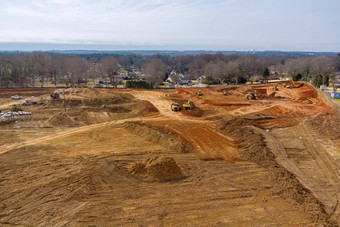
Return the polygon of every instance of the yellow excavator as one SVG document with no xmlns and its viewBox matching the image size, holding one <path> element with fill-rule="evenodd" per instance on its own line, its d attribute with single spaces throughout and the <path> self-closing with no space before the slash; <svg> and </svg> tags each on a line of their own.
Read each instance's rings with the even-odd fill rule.
<svg viewBox="0 0 340 227">
<path fill-rule="evenodd" d="M 52 94 L 46 94 L 40 97 L 40 103 L 42 104 L 46 101 L 50 99 L 48 98 L 57 99 L 59 98 L 59 94 L 55 93 L 50 93 Z"/>
<path fill-rule="evenodd" d="M 301 84 L 295 84 L 294 80 L 293 79 L 289 79 L 291 80 L 288 80 L 286 84 L 283 86 L 286 88 L 298 88 L 304 85 L 300 83 Z"/>
</svg>

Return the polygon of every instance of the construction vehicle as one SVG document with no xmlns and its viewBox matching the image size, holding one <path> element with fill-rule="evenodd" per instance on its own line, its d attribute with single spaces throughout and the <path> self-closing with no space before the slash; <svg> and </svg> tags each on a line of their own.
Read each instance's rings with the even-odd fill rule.
<svg viewBox="0 0 340 227">
<path fill-rule="evenodd" d="M 59 98 L 59 94 L 55 93 L 51 93 L 51 96 L 50 94 L 51 98 L 56 99 L 58 99 Z"/>
<path fill-rule="evenodd" d="M 298 88 L 304 85 L 302 84 L 295 84 L 294 80 L 292 79 L 291 79 L 287 81 L 285 85 L 284 83 L 284 87 L 287 88 Z"/>
<path fill-rule="evenodd" d="M 42 104 L 48 101 L 50 97 L 50 94 L 46 94 L 41 96 L 40 97 L 40 104 Z"/>
<path fill-rule="evenodd" d="M 59 98 L 59 94 L 55 93 L 50 93 L 52 94 L 46 94 L 42 96 L 40 96 L 40 104 L 42 104 L 48 101 L 52 98 L 53 99 L 57 99 Z"/>
<path fill-rule="evenodd" d="M 203 94 L 200 90 L 197 92 L 197 96 L 203 96 Z"/>
<path fill-rule="evenodd" d="M 189 109 L 192 110 L 193 108 L 193 102 L 189 100 L 188 101 L 183 103 L 183 108 L 187 110 Z"/>
<path fill-rule="evenodd" d="M 26 106 L 31 105 L 31 101 L 30 103 L 28 99 L 26 99 L 22 102 L 22 106 Z"/>
<path fill-rule="evenodd" d="M 11 111 L 14 112 L 22 111 L 23 110 L 21 105 L 17 104 L 12 104 L 10 108 Z"/>
<path fill-rule="evenodd" d="M 254 93 L 248 92 L 250 93 L 246 93 L 245 95 L 245 99 L 249 100 L 253 100 L 257 99 L 257 95 Z"/>
<path fill-rule="evenodd" d="M 272 90 L 277 91 L 278 91 L 278 87 L 275 85 L 273 85 L 272 88 Z"/>
<path fill-rule="evenodd" d="M 180 111 L 180 108 L 178 104 L 176 103 L 172 103 L 171 106 L 171 110 L 174 111 Z"/>
</svg>

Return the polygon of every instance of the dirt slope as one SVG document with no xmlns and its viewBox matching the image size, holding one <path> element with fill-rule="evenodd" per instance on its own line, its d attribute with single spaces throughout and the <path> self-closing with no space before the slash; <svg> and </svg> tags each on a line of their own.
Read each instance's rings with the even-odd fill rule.
<svg viewBox="0 0 340 227">
<path fill-rule="evenodd" d="M 338 130 L 338 124 L 333 124 L 334 109 L 328 106 L 313 88 L 307 85 L 297 89 L 287 89 L 278 83 L 279 90 L 273 95 L 270 85 L 177 89 L 170 91 L 124 90 L 79 90 L 67 94 L 67 117 L 76 123 L 71 128 L 55 124 L 48 128 L 41 124 L 57 111 L 62 111 L 65 105 L 61 100 L 38 107 L 29 107 L 33 113 L 31 117 L 19 119 L 12 125 L 1 126 L 0 163 L 0 225 L 66 226 L 147 225 L 197 226 L 226 225 L 248 226 L 279 225 L 336 225 L 340 220 L 338 205 L 340 194 L 339 162 L 340 152 L 337 138 L 326 132 L 330 124 Z M 174 98 L 178 100 L 192 100 L 200 111 L 199 116 L 169 110 Z M 255 100 L 244 100 L 244 93 L 255 90 L 262 98 Z M 195 95 L 198 90 L 202 90 L 203 96 L 199 97 Z M 227 96 L 222 95 L 223 89 L 227 90 Z M 329 123 L 324 123 L 325 115 Z"/>
</svg>

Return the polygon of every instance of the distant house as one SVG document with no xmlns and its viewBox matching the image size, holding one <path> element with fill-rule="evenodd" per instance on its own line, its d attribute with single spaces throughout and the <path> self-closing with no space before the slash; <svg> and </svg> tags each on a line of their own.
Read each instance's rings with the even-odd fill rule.
<svg viewBox="0 0 340 227">
<path fill-rule="evenodd" d="M 331 97 L 335 99 L 340 99 L 340 93 L 333 91 L 335 92 L 331 92 Z"/>
<path fill-rule="evenodd" d="M 106 79 L 100 79 L 98 80 L 98 84 L 110 84 L 110 79 L 108 78 L 104 78 Z"/>
<path fill-rule="evenodd" d="M 336 73 L 335 76 L 336 80 L 340 83 L 340 71 Z"/>
<path fill-rule="evenodd" d="M 182 81 L 182 85 L 192 85 L 192 84 L 191 80 L 182 80 L 181 83 Z"/>
<path fill-rule="evenodd" d="M 321 85 L 320 88 L 320 90 L 325 91 L 323 90 L 327 90 L 327 86 L 325 85 Z"/>
<path fill-rule="evenodd" d="M 206 77 L 204 76 L 206 75 L 202 75 L 197 79 L 198 83 L 203 83 Z"/>
</svg>

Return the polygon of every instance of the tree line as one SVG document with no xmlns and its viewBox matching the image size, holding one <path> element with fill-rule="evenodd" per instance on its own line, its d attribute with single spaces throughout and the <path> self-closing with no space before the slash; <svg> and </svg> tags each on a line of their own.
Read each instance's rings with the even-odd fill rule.
<svg viewBox="0 0 340 227">
<path fill-rule="evenodd" d="M 89 80 L 101 77 L 109 78 L 110 82 L 113 86 L 117 86 L 119 82 L 117 78 L 123 68 L 126 71 L 132 80 L 144 80 L 156 86 L 162 84 L 165 79 L 169 76 L 171 72 L 181 75 L 186 79 L 191 80 L 196 79 L 203 76 L 205 83 L 212 84 L 227 84 L 242 83 L 258 79 L 266 79 L 272 76 L 280 77 L 284 76 L 307 81 L 320 81 L 320 77 L 328 77 L 330 81 L 334 80 L 334 73 L 340 70 L 340 54 L 335 57 L 324 56 L 293 58 L 284 58 L 277 56 L 233 55 L 225 55 L 221 53 L 196 55 L 170 56 L 160 54 L 150 55 L 139 55 L 133 54 L 129 55 L 109 54 L 57 54 L 41 52 L 34 52 L 30 53 L 0 54 L 0 87 L 4 88 L 15 87 L 43 87 L 47 82 L 56 85 L 61 83 L 67 86 L 76 86 L 85 83 Z M 142 75 L 135 72 L 141 72 L 143 76 Z"/>
</svg>

